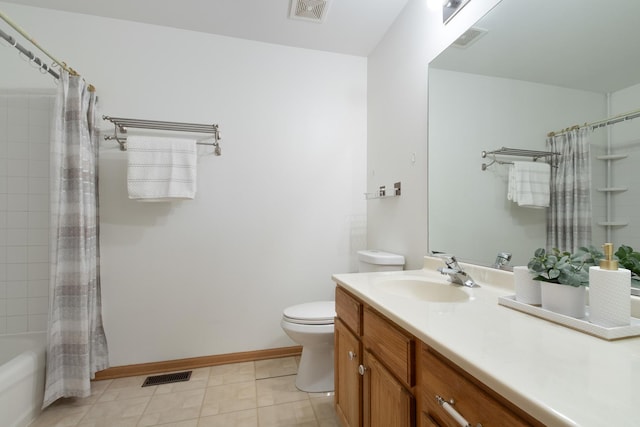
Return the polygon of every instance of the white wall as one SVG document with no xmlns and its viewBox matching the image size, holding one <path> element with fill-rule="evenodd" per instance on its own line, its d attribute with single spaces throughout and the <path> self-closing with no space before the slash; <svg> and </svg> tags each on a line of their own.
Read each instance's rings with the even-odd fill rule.
<svg viewBox="0 0 640 427">
<path fill-rule="evenodd" d="M 426 76 L 424 42 L 426 38 L 426 27 L 424 23 L 426 5 L 424 1 L 410 1 L 369 59 L 368 72 L 368 142 L 367 165 L 367 192 L 374 192 L 383 184 L 388 189 L 393 187 L 393 183 L 400 181 L 402 185 L 402 196 L 394 198 L 368 200 L 368 206 L 368 246 L 405 255 L 407 269 L 420 268 L 426 249 L 426 138 Z"/>
<path fill-rule="evenodd" d="M 161 27 L 0 3 L 0 7 L 51 51 L 71 65 L 97 87 L 104 115 L 219 124 L 223 136 L 221 157 L 215 157 L 205 148 L 198 161 L 198 191 L 196 200 L 169 204 L 144 204 L 126 199 L 126 155 L 112 142 L 105 142 L 101 150 L 100 177 L 103 307 L 112 366 L 270 348 L 293 345 L 279 327 L 282 309 L 288 305 L 333 297 L 332 273 L 355 270 L 355 251 L 364 247 L 365 226 L 366 92 L 366 58 L 347 56 L 280 46 Z M 51 79 L 42 76 L 2 48 L 3 86 L 28 87 L 51 85 Z"/>
<path fill-rule="evenodd" d="M 503 146 L 522 149 L 545 150 L 546 133 L 589 118 L 595 119 L 606 115 L 605 95 L 601 94 L 515 80 L 433 69 L 429 70 L 429 109 L 430 121 L 429 178 L 439 181 L 430 188 L 430 216 L 429 240 L 432 249 L 458 254 L 466 261 L 487 265 L 493 262 L 497 253 L 505 251 L 513 254 L 511 265 L 526 265 L 536 247 L 546 247 L 546 210 L 520 207 L 507 199 L 508 166 L 495 164 L 482 172 L 481 163 L 490 163 L 490 158 L 482 159 L 481 152 L 494 150 Z"/>
<path fill-rule="evenodd" d="M 409 0 L 408 4 L 373 53 L 369 56 L 368 75 L 368 129 L 367 188 L 370 192 L 382 185 L 388 185 L 396 181 L 403 181 L 403 195 L 398 198 L 369 201 L 367 207 L 367 237 L 369 246 L 401 253 L 407 258 L 406 269 L 421 268 L 423 259 L 428 250 L 427 217 L 427 95 L 428 63 L 469 27 L 496 4 L 498 0 L 475 0 L 466 5 L 447 26 L 442 23 L 441 1 Z M 416 161 L 412 162 L 414 152 Z"/>
</svg>

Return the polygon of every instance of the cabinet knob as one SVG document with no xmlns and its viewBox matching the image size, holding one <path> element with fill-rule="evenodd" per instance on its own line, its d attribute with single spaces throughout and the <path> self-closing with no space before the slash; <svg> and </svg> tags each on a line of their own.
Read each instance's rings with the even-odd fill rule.
<svg viewBox="0 0 640 427">
<path fill-rule="evenodd" d="M 364 365 L 360 364 L 358 368 L 358 371 L 361 376 L 364 376 L 367 369 Z"/>
<path fill-rule="evenodd" d="M 356 357 L 357 356 L 355 352 L 353 351 L 348 351 L 348 356 L 349 360 L 354 360 Z"/>
</svg>

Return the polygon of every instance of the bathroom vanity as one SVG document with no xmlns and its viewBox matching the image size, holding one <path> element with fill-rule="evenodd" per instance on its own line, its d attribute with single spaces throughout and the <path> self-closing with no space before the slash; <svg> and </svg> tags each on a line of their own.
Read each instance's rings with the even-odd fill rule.
<svg viewBox="0 0 640 427">
<path fill-rule="evenodd" d="M 362 425 L 408 426 L 413 425 L 414 414 L 415 358 L 415 338 L 382 316 L 371 307 L 349 293 L 339 286 L 336 290 L 335 354 L 337 366 L 335 370 L 336 409 L 344 425 L 351 427 Z"/>
<path fill-rule="evenodd" d="M 478 288 L 457 288 L 453 293 L 442 292 L 443 287 L 452 287 L 436 270 L 443 262 L 426 256 L 424 270 L 333 275 L 336 283 L 335 360 L 335 407 L 344 427 L 373 426 L 459 426 L 463 418 L 472 426 L 561 426 L 638 425 L 633 394 L 640 381 L 640 339 L 633 338 L 615 341 L 607 341 L 498 305 L 498 297 L 513 294 L 511 273 L 481 267 L 465 266 L 479 284 Z M 428 282 L 435 288 L 426 292 Z M 457 291 L 466 293 L 466 298 L 461 298 Z"/>
</svg>

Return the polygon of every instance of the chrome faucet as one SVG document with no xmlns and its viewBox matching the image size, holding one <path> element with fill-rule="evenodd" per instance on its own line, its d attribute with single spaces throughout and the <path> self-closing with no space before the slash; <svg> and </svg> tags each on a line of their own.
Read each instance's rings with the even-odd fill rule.
<svg viewBox="0 0 640 427">
<path fill-rule="evenodd" d="M 512 254 L 507 252 L 502 252 L 498 253 L 495 261 L 493 267 L 499 269 L 505 269 L 505 267 L 507 267 L 508 262 L 511 260 Z"/>
<path fill-rule="evenodd" d="M 442 274 L 447 274 L 451 283 L 453 283 L 469 287 L 475 287 L 479 286 L 468 273 L 464 271 L 462 267 L 458 263 L 454 255 L 438 253 L 434 253 L 435 256 L 442 258 L 446 266 L 436 269 Z"/>
</svg>

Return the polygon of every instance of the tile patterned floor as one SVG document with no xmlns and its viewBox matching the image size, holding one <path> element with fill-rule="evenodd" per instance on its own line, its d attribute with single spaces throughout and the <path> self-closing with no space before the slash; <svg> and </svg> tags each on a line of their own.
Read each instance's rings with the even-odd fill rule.
<svg viewBox="0 0 640 427">
<path fill-rule="evenodd" d="M 333 406 L 333 393 L 307 393 L 297 390 L 294 383 L 298 364 L 297 358 L 289 357 L 262 361 L 250 362 L 195 369 L 189 381 L 141 388 L 146 376 L 132 377 L 92 382 L 92 396 L 82 399 L 61 399 L 49 407 L 29 427 L 143 427 L 147 426 L 186 427 L 339 427 Z"/>
</svg>

